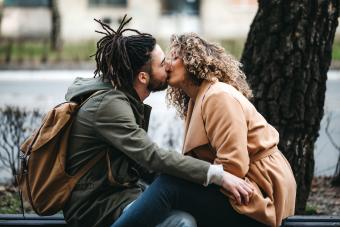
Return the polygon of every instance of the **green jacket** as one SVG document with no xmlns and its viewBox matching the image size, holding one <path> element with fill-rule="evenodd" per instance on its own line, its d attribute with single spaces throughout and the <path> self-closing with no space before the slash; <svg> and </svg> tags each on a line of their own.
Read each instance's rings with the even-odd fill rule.
<svg viewBox="0 0 340 227">
<path fill-rule="evenodd" d="M 143 190 L 139 180 L 150 170 L 168 174 L 201 184 L 205 183 L 209 167 L 209 163 L 188 156 L 184 156 L 175 151 L 169 151 L 159 148 L 146 134 L 151 108 L 141 102 L 136 93 L 131 94 L 113 88 L 111 84 L 103 82 L 98 78 L 77 78 L 69 89 L 65 97 L 67 101 L 77 101 L 82 100 L 97 90 L 106 90 L 101 93 L 90 98 L 81 108 L 78 112 L 73 123 L 66 166 L 68 174 L 73 175 L 90 160 L 102 152 L 107 152 L 108 156 L 99 161 L 96 165 L 83 176 L 74 189 L 70 198 L 63 210 L 66 221 L 73 226 L 109 226 L 118 218 L 125 206 L 138 197 Z"/>
</svg>

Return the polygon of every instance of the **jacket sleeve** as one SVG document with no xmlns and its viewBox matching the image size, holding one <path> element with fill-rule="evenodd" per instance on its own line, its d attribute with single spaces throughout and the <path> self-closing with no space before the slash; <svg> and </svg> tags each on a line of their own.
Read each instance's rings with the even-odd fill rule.
<svg viewBox="0 0 340 227">
<path fill-rule="evenodd" d="M 206 132 L 212 147 L 216 152 L 216 157 L 214 161 L 215 164 L 223 164 L 224 170 L 239 177 L 244 178 L 249 168 L 250 161 L 247 148 L 247 125 L 244 113 L 241 105 L 238 100 L 237 100 L 229 94 L 225 92 L 217 92 L 206 97 L 202 104 L 202 115 L 205 126 Z"/>
<path fill-rule="evenodd" d="M 97 135 L 101 139 L 106 143 L 114 147 L 122 152 L 130 158 L 138 163 L 145 168 L 175 176 L 183 179 L 202 184 L 206 183 L 208 170 L 210 165 L 210 163 L 187 156 L 185 156 L 177 152 L 170 152 L 160 148 L 153 142 L 150 139 L 146 132 L 137 125 L 133 112 L 127 98 L 123 95 L 113 98 L 109 95 L 105 95 L 98 108 L 95 115 L 95 120 L 94 124 Z"/>
</svg>

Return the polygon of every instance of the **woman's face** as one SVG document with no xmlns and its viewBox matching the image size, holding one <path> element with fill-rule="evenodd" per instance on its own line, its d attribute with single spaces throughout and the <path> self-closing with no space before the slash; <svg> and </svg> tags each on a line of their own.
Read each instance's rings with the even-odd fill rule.
<svg viewBox="0 0 340 227">
<path fill-rule="evenodd" d="M 185 68 L 184 63 L 182 58 L 174 55 L 172 55 L 167 59 L 166 63 L 167 81 L 170 86 L 178 88 L 181 88 L 188 78 L 188 74 Z"/>
</svg>

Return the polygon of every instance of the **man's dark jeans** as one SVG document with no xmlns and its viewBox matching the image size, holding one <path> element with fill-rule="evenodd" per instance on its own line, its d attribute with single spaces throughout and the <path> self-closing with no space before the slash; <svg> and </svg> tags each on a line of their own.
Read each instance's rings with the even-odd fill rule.
<svg viewBox="0 0 340 227">
<path fill-rule="evenodd" d="M 219 187 L 212 185 L 207 187 L 182 180 L 181 179 L 165 175 L 161 175 L 142 194 L 118 219 L 112 226 L 117 227 L 150 226 L 155 226 L 167 217 L 168 214 L 173 210 L 181 210 L 189 213 L 196 219 L 198 226 L 264 226 L 264 225 L 244 215 L 237 213 L 231 206 L 226 196 L 220 192 Z"/>
</svg>

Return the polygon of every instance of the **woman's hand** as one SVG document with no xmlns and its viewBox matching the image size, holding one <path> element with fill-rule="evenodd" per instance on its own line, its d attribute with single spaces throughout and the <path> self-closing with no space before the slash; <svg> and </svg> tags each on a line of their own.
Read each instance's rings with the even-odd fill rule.
<svg viewBox="0 0 340 227">
<path fill-rule="evenodd" d="M 250 197 L 252 196 L 253 190 L 254 190 L 252 185 L 244 180 L 238 177 L 227 172 L 224 172 L 223 176 L 222 183 L 223 192 L 230 198 L 234 200 L 240 205 L 245 204 L 246 206 L 249 202 Z"/>
</svg>

